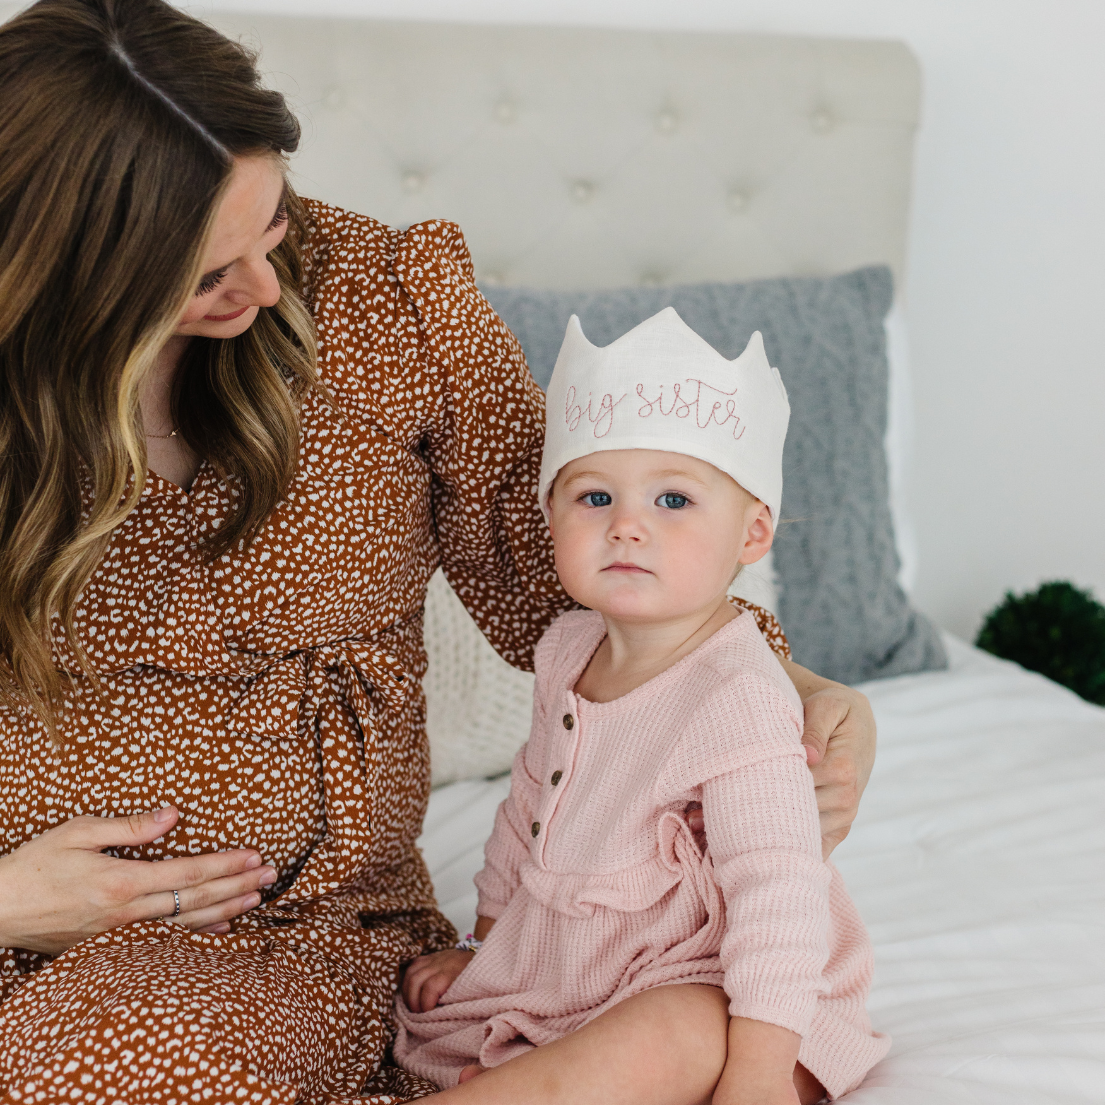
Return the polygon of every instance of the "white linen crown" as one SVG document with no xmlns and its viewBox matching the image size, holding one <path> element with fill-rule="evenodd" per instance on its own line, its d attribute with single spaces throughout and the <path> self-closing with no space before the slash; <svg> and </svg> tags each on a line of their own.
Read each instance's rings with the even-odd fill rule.
<svg viewBox="0 0 1105 1105">
<path fill-rule="evenodd" d="M 570 461 L 600 451 L 635 449 L 663 450 L 691 456 L 715 465 L 770 508 L 773 524 L 778 523 L 782 489 L 782 454 L 791 409 L 779 371 L 768 363 L 760 332 L 754 332 L 742 354 L 730 362 L 685 324 L 673 307 L 668 306 L 604 348 L 595 347 L 584 335 L 578 316 L 571 316 L 546 395 L 546 431 L 538 491 L 541 507 L 548 518 L 548 494 L 557 473 Z"/>
</svg>

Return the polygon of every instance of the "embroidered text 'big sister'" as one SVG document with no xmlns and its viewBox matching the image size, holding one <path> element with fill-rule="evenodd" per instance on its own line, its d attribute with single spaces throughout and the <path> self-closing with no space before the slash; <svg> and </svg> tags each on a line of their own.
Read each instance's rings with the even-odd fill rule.
<svg viewBox="0 0 1105 1105">
<path fill-rule="evenodd" d="M 669 451 L 696 457 L 718 467 L 768 506 L 777 523 L 782 489 L 782 453 L 789 417 L 789 402 L 778 370 L 769 365 L 759 331 L 752 335 L 742 355 L 730 362 L 684 323 L 670 306 L 604 348 L 595 347 L 583 333 L 578 317 L 572 315 L 546 396 L 546 434 L 539 489 L 542 506 L 547 510 L 548 491 L 559 470 L 572 460 L 599 451 L 640 448 Z"/>
</svg>

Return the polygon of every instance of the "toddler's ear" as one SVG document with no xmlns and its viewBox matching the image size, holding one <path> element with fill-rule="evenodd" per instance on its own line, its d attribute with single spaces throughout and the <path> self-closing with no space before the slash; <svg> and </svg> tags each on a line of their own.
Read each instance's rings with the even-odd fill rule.
<svg viewBox="0 0 1105 1105">
<path fill-rule="evenodd" d="M 761 502 L 757 501 L 756 510 L 746 527 L 744 546 L 738 561 L 743 564 L 752 564 L 763 558 L 770 549 L 773 541 L 773 526 L 769 508 Z"/>
</svg>

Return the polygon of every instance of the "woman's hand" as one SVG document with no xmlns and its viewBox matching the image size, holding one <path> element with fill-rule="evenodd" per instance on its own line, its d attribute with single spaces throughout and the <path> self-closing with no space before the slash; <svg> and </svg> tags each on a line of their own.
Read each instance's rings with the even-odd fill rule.
<svg viewBox="0 0 1105 1105">
<path fill-rule="evenodd" d="M 847 836 L 857 815 L 860 801 L 873 767 L 876 747 L 876 727 L 873 712 L 865 696 L 846 686 L 825 681 L 828 685 L 804 698 L 805 722 L 802 739 L 813 776 L 821 826 L 823 857 L 827 859 L 836 846 Z"/>
<path fill-rule="evenodd" d="M 192 931 L 228 932 L 227 921 L 260 904 L 259 888 L 275 883 L 276 873 L 254 850 L 245 849 L 158 861 L 123 860 L 102 854 L 104 849 L 150 843 L 170 831 L 180 818 L 175 808 L 166 808 L 125 818 L 77 817 L 51 829 L 0 859 L 0 946 L 24 949 L 55 956 L 87 938 L 129 922 L 169 917 L 175 910 L 174 889 L 180 898 L 180 913 L 171 919 Z"/>
<path fill-rule="evenodd" d="M 861 797 L 873 767 L 876 745 L 876 727 L 873 713 L 866 697 L 848 686 L 825 679 L 791 661 L 781 661 L 804 703 L 804 729 L 802 739 L 814 779 L 821 826 L 823 855 L 826 859 L 849 832 L 857 814 Z"/>
<path fill-rule="evenodd" d="M 402 995 L 409 1009 L 414 1013 L 427 1012 L 436 1006 L 441 997 L 472 960 L 475 952 L 456 949 L 451 949 L 418 957 L 407 967 L 402 983 Z"/>
<path fill-rule="evenodd" d="M 814 781 L 821 826 L 823 857 L 827 859 L 836 846 L 847 836 L 858 812 L 859 803 L 873 768 L 876 746 L 876 727 L 873 713 L 866 697 L 848 686 L 827 680 L 791 661 L 781 660 L 782 664 L 801 696 L 804 706 L 804 728 L 802 740 Z M 693 803 L 686 812 L 687 821 L 701 848 L 705 846 L 703 814 L 699 805 Z"/>
</svg>

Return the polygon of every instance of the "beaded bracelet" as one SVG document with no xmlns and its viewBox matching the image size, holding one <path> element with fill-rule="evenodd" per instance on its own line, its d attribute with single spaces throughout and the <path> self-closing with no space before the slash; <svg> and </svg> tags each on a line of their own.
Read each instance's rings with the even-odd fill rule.
<svg viewBox="0 0 1105 1105">
<path fill-rule="evenodd" d="M 457 950 L 476 952 L 482 947 L 483 941 L 476 939 L 472 933 L 468 933 L 463 940 L 457 942 L 455 946 Z"/>
</svg>

